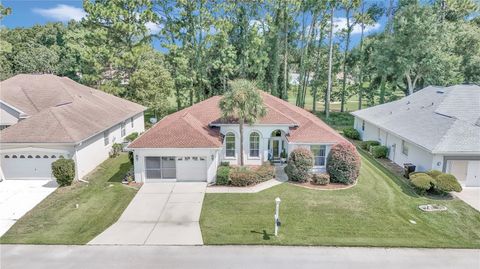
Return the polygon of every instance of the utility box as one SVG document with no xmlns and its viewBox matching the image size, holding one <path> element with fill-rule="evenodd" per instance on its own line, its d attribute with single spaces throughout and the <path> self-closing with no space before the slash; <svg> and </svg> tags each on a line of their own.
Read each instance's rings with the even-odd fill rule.
<svg viewBox="0 0 480 269">
<path fill-rule="evenodd" d="M 404 163 L 404 177 L 409 179 L 409 174 L 413 172 L 415 172 L 416 166 L 411 163 Z"/>
</svg>

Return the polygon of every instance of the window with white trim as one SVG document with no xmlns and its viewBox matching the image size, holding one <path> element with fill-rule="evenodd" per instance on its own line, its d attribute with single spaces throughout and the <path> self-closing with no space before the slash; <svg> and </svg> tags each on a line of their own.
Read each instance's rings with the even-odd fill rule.
<svg viewBox="0 0 480 269">
<path fill-rule="evenodd" d="M 126 134 L 125 122 L 122 122 L 121 125 L 121 137 L 124 137 Z"/>
<path fill-rule="evenodd" d="M 134 126 L 134 121 L 133 117 L 130 118 L 130 123 L 132 129 Z"/>
<path fill-rule="evenodd" d="M 312 145 L 311 144 L 310 149 L 314 157 L 314 166 L 325 166 L 326 152 L 326 146 L 324 145 Z"/>
<path fill-rule="evenodd" d="M 366 121 L 362 120 L 362 127 L 361 128 L 363 132 L 365 129 L 365 122 Z"/>
<path fill-rule="evenodd" d="M 225 145 L 226 149 L 225 154 L 226 157 L 235 157 L 235 134 L 231 132 L 230 132 L 226 134 L 225 139 Z"/>
<path fill-rule="evenodd" d="M 256 132 L 252 132 L 250 135 L 250 156 L 253 157 L 259 157 L 259 151 L 260 135 Z"/>
<path fill-rule="evenodd" d="M 408 145 L 403 139 L 402 141 L 402 153 L 407 156 L 408 156 L 408 149 L 409 151 Z"/>
<path fill-rule="evenodd" d="M 109 145 L 109 131 L 107 130 L 103 132 L 104 140 L 104 144 L 105 146 Z"/>
</svg>

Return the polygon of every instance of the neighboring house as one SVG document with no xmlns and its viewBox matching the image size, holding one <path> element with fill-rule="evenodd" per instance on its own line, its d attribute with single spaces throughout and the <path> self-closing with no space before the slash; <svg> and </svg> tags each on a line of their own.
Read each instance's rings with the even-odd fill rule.
<svg viewBox="0 0 480 269">
<path fill-rule="evenodd" d="M 454 174 L 464 186 L 480 186 L 480 87 L 475 85 L 459 85 L 448 87 L 427 87 L 411 95 L 396 101 L 357 111 L 352 113 L 355 117 L 354 126 L 360 133 L 363 140 L 376 140 L 389 148 L 389 159 L 398 164 L 413 163 L 417 167 L 416 171 L 422 171 L 433 169 Z"/>
<path fill-rule="evenodd" d="M 134 153 L 135 177 L 137 182 L 149 182 L 174 180 L 179 181 L 200 181 L 215 182 L 217 168 L 221 162 L 228 162 L 233 165 L 239 165 L 240 159 L 240 146 L 239 125 L 235 122 L 226 122 L 221 119 L 221 112 L 219 108 L 219 102 L 222 96 L 215 96 L 190 107 L 167 116 L 133 142 L 128 146 Z M 266 116 L 260 119 L 254 125 L 245 125 L 244 132 L 244 155 L 245 165 L 259 165 L 269 160 L 279 160 L 282 156 L 282 151 L 289 153 L 297 147 L 305 147 L 310 148 L 315 157 L 315 170 L 325 170 L 326 158 L 331 146 L 345 139 L 317 117 L 307 111 L 266 93 L 262 91 L 262 98 L 267 110 Z"/>
<path fill-rule="evenodd" d="M 2 179 L 47 179 L 52 178 L 51 163 L 60 158 L 72 158 L 75 162 L 77 178 L 82 178 L 108 157 L 113 143 L 121 143 L 124 137 L 133 132 L 144 132 L 143 112 L 146 107 L 82 85 L 68 78 L 51 75 L 18 75 L 0 82 L 1 125 L 3 129 L 0 133 L 0 163 Z"/>
</svg>

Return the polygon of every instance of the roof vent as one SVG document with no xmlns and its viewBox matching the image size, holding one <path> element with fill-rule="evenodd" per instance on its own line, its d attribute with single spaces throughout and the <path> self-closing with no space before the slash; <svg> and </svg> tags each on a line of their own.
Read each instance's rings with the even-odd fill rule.
<svg viewBox="0 0 480 269">
<path fill-rule="evenodd" d="M 410 101 L 407 101 L 407 105 L 410 104 Z"/>
<path fill-rule="evenodd" d="M 437 90 L 436 93 L 441 94 L 445 93 L 444 92 L 443 90 Z"/>
</svg>

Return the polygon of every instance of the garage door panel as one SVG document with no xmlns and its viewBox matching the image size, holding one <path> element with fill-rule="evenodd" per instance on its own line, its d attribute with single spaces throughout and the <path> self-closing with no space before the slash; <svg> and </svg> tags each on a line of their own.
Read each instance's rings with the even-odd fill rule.
<svg viewBox="0 0 480 269">
<path fill-rule="evenodd" d="M 200 156 L 190 156 L 186 157 L 181 157 L 177 158 L 177 180 L 182 181 L 206 181 L 207 177 L 207 166 L 206 157 Z"/>
<path fill-rule="evenodd" d="M 51 164 L 58 159 L 57 158 L 60 154 L 45 153 L 39 152 L 34 153 L 21 153 L 3 154 L 1 157 L 1 162 L 2 171 L 6 179 L 52 179 Z"/>
</svg>

